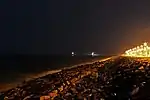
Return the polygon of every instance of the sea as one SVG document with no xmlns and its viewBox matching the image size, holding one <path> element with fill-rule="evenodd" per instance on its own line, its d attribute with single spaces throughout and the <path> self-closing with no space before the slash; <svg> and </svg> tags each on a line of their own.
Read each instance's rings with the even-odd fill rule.
<svg viewBox="0 0 150 100">
<path fill-rule="evenodd" d="M 48 72 L 49 73 L 57 72 L 58 71 L 63 68 L 66 68 L 71 67 L 75 65 L 82 64 L 87 62 L 91 62 L 93 61 L 98 60 L 109 57 L 111 56 L 93 56 L 95 57 L 89 56 L 77 56 L 59 55 L 7 55 L 3 56 L 5 55 L 1 56 L 0 57 L 0 91 L 6 90 L 15 86 L 25 80 L 31 79 L 38 75 L 39 78 L 42 74 L 43 75 Z"/>
</svg>

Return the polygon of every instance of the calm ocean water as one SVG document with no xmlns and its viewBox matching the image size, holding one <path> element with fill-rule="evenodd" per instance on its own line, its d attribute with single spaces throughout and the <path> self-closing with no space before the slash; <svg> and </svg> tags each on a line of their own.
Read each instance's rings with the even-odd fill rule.
<svg viewBox="0 0 150 100">
<path fill-rule="evenodd" d="M 10 83 L 16 81 L 21 78 L 25 78 L 22 76 L 26 76 L 30 74 L 41 73 L 45 71 L 52 70 L 56 70 L 65 67 L 70 67 L 74 65 L 90 61 L 92 61 L 108 57 L 109 56 L 90 57 L 92 56 L 73 56 L 75 57 L 69 56 L 1 56 L 0 61 L 0 68 L 1 66 L 0 75 L 0 84 Z"/>
</svg>

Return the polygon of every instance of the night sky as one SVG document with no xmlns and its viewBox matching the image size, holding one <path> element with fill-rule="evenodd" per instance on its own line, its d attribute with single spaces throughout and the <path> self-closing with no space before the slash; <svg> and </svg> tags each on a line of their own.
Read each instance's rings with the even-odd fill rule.
<svg viewBox="0 0 150 100">
<path fill-rule="evenodd" d="M 10 3 L 6 0 L 2 0 L 0 3 L 0 14 L 1 18 L 0 23 L 1 27 L 0 34 L 1 32 L 0 41 L 0 53 L 3 54 L 64 54 L 68 54 L 74 51 L 78 53 L 89 52 L 95 51 L 100 54 L 118 54 L 123 52 L 127 49 L 131 48 L 140 44 L 146 41 L 150 43 L 150 0 L 16 0 L 18 1 L 10 0 Z"/>
</svg>

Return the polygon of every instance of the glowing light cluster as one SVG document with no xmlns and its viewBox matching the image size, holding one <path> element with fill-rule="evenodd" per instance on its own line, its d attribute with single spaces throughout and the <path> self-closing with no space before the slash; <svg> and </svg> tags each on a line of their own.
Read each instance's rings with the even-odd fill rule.
<svg viewBox="0 0 150 100">
<path fill-rule="evenodd" d="M 150 57 L 150 48 L 146 42 L 141 45 L 134 48 L 130 49 L 124 52 L 126 53 L 122 54 L 125 56 L 140 57 Z"/>
</svg>

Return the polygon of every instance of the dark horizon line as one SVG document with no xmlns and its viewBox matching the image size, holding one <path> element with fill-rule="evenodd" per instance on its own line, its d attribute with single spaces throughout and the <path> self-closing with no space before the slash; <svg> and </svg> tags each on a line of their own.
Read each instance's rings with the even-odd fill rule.
<svg viewBox="0 0 150 100">
<path fill-rule="evenodd" d="M 0 54 L 0 56 L 72 56 L 71 53 L 69 54 Z M 100 54 L 97 56 L 116 56 L 118 54 Z M 76 55 L 74 56 L 89 56 L 91 55 L 80 54 L 78 54 Z"/>
</svg>

